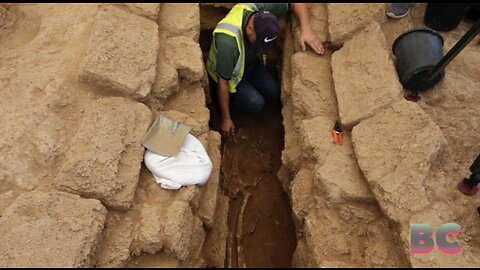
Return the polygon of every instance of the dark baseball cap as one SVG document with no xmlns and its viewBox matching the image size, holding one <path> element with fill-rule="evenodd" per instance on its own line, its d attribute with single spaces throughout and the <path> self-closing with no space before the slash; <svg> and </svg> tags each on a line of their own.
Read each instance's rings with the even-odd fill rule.
<svg viewBox="0 0 480 270">
<path fill-rule="evenodd" d="M 260 12 L 256 13 L 253 22 L 256 35 L 256 42 L 255 46 L 257 50 L 260 54 L 267 54 L 269 49 L 274 41 L 277 37 L 279 32 L 279 27 L 277 17 L 267 11 L 263 11 L 265 12 Z"/>
</svg>

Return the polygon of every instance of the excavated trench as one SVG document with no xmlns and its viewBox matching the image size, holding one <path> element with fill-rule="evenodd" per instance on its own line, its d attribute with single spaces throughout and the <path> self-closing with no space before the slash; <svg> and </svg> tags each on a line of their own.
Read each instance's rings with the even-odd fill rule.
<svg viewBox="0 0 480 270">
<path fill-rule="evenodd" d="M 268 68 L 283 84 L 285 105 L 279 102 L 267 105 L 262 112 L 255 114 L 242 113 L 231 106 L 231 115 L 235 124 L 236 141 L 222 140 L 221 184 L 223 191 L 230 199 L 230 208 L 228 219 L 229 235 L 227 242 L 225 267 L 304 267 L 333 266 L 337 267 L 366 266 L 409 266 L 408 260 L 399 248 L 399 239 L 392 232 L 398 229 L 382 213 L 372 194 L 346 190 L 345 198 L 337 198 L 328 183 L 313 183 L 317 178 L 313 165 L 318 161 L 313 155 L 310 160 L 307 152 L 298 156 L 296 151 L 303 151 L 293 146 L 291 121 L 292 99 L 296 99 L 296 105 L 306 110 L 318 99 L 324 111 L 321 118 L 311 118 L 308 123 L 321 125 L 329 117 L 339 117 L 331 77 L 331 55 L 344 46 L 326 41 L 322 44 L 326 51 L 323 58 L 310 58 L 306 55 L 299 54 L 289 59 L 282 57 L 284 51 L 287 56 L 294 51 L 293 35 L 285 35 L 277 40 L 276 46 L 268 57 Z M 227 14 L 228 9 L 200 7 L 201 30 L 199 43 L 205 60 L 208 55 L 213 28 Z M 211 94 L 207 98 L 208 107 L 211 111 L 210 128 L 219 132 L 221 121 L 218 106 Z M 318 67 L 318 77 L 311 78 L 312 82 L 300 84 L 291 77 L 295 72 L 303 74 L 312 66 Z M 287 166 L 282 165 L 282 152 L 285 148 L 288 152 L 285 156 L 288 164 L 290 158 L 300 162 L 302 167 L 293 175 Z M 322 90 L 321 96 L 309 95 L 301 88 L 316 85 Z M 351 155 L 345 155 L 346 151 L 337 153 L 337 158 L 349 164 Z M 317 5 L 316 16 L 326 17 L 326 11 Z M 289 97 L 294 92 L 287 90 L 296 82 L 297 86 L 296 97 Z M 284 34 L 288 31 L 285 26 L 294 27 L 292 21 L 284 21 Z M 362 181 L 361 176 L 354 174 L 348 178 Z M 310 129 L 300 136 L 315 136 Z M 352 182 L 353 187 L 363 188 L 361 183 Z M 211 84 L 209 91 L 215 93 L 215 85 Z M 352 143 L 347 130 L 345 139 Z M 291 71 L 281 67 L 292 65 Z M 277 175 L 282 167 L 281 180 Z M 323 164 L 322 168 L 329 168 L 330 164 Z M 287 186 L 291 194 L 284 193 Z M 320 239 L 326 242 L 319 243 Z"/>
<path fill-rule="evenodd" d="M 230 199 L 230 211 L 228 217 L 229 236 L 227 242 L 226 267 L 291 267 L 293 254 L 296 247 L 295 227 L 288 195 L 284 191 L 277 175 L 281 165 L 281 153 L 284 147 L 284 134 L 281 111 L 282 107 L 281 100 L 276 102 L 267 103 L 264 109 L 259 113 L 248 113 L 242 112 L 231 106 L 231 115 L 235 125 L 235 141 L 227 140 L 222 138 L 221 186 L 223 191 Z M 277 45 L 269 55 L 267 68 L 279 79 L 281 60 L 281 43 Z M 210 123 L 211 129 L 220 132 L 221 119 L 217 102 L 211 101 L 208 106 L 211 112 Z M 213 29 L 201 30 L 200 39 L 200 45 L 205 59 L 208 54 Z M 210 91 L 216 91 L 215 86 L 211 84 Z M 217 14 L 222 13 L 222 9 L 217 9 Z"/>
<path fill-rule="evenodd" d="M 230 198 L 230 208 L 228 223 L 230 233 L 227 245 L 227 261 L 225 265 L 232 267 L 290 267 L 293 253 L 296 246 L 295 231 L 288 197 L 282 189 L 277 173 L 281 165 L 280 155 L 283 148 L 283 131 L 279 104 L 271 104 L 262 111 L 261 115 L 252 115 L 235 113 L 234 119 L 237 129 L 237 142 L 224 142 L 221 169 L 223 173 L 222 178 L 223 188 Z M 218 121 L 213 124 L 218 126 Z"/>
</svg>

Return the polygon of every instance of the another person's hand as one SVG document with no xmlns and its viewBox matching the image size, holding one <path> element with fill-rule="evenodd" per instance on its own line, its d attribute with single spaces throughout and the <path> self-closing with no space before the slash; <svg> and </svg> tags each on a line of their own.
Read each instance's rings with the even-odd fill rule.
<svg viewBox="0 0 480 270">
<path fill-rule="evenodd" d="M 306 45 L 304 44 L 308 44 L 317 54 L 323 55 L 324 53 L 324 49 L 322 44 L 312 29 L 305 29 L 301 30 L 300 42 L 300 46 L 303 51 L 307 50 L 306 49 Z"/>
<path fill-rule="evenodd" d="M 230 139 L 234 139 L 235 131 L 235 127 L 233 121 L 230 119 L 223 119 L 221 125 L 221 130 L 224 136 L 225 136 Z"/>
</svg>

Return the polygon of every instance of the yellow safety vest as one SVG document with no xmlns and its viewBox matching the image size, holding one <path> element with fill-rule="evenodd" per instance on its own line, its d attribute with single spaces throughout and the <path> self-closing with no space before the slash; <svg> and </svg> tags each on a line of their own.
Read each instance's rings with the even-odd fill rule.
<svg viewBox="0 0 480 270">
<path fill-rule="evenodd" d="M 244 10 L 252 11 L 259 11 L 255 4 L 248 3 L 250 4 L 238 4 L 234 6 L 224 19 L 221 20 L 213 31 L 213 36 L 212 43 L 206 65 L 207 71 L 214 80 L 218 83 L 217 68 L 217 51 L 215 43 L 215 36 L 217 33 L 221 33 L 229 35 L 235 38 L 239 52 L 239 57 L 233 71 L 232 77 L 229 81 L 229 90 L 232 94 L 236 92 L 236 87 L 241 80 L 243 76 L 245 64 L 245 51 L 243 35 L 242 24 L 243 14 Z"/>
</svg>

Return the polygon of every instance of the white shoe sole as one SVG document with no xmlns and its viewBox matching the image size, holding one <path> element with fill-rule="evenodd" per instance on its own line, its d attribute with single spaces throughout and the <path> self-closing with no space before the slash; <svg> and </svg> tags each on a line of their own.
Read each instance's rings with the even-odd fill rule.
<svg viewBox="0 0 480 270">
<path fill-rule="evenodd" d="M 386 12 L 386 15 L 391 18 L 396 19 L 398 19 L 406 17 L 409 13 L 409 12 L 404 13 L 406 14 L 400 15 L 395 15 L 395 14 L 390 12 Z"/>
</svg>

